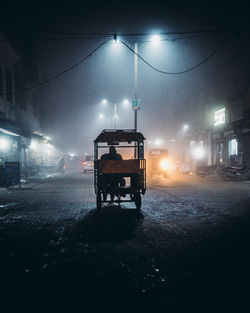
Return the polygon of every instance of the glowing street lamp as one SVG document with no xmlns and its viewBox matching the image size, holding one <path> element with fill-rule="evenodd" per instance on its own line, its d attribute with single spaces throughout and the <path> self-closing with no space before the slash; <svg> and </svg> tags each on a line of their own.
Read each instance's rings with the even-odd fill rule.
<svg viewBox="0 0 250 313">
<path fill-rule="evenodd" d="M 5 138 L 1 138 L 0 141 L 0 149 L 4 151 L 5 151 L 9 148 L 10 142 L 9 140 Z"/>
<path fill-rule="evenodd" d="M 129 106 L 129 102 L 126 98 L 123 102 L 123 107 L 128 108 Z"/>
<path fill-rule="evenodd" d="M 192 152 L 194 157 L 198 160 L 202 159 L 203 157 L 204 159 L 205 153 L 205 149 L 202 147 L 196 147 Z"/>
<path fill-rule="evenodd" d="M 104 98 L 101 103 L 102 103 L 102 105 L 106 106 L 107 102 L 106 98 L 105 100 Z"/>
<path fill-rule="evenodd" d="M 115 102 L 114 105 L 114 112 L 113 116 L 114 122 L 114 127 L 116 130 L 118 116 L 117 111 L 117 104 L 119 104 Z M 129 106 L 129 101 L 126 99 L 124 99 L 122 103 L 123 103 L 123 107 L 128 108 Z M 99 115 L 99 119 L 101 120 L 105 119 L 105 115 L 101 113 Z M 101 103 L 106 106 L 107 103 L 108 105 L 108 101 L 105 99 L 103 99 Z M 108 120 L 109 123 L 109 118 L 107 118 Z"/>
<path fill-rule="evenodd" d="M 113 46 L 117 47 L 121 46 L 121 43 L 117 37 L 117 34 L 116 36 L 115 34 L 114 39 L 112 42 Z"/>
<path fill-rule="evenodd" d="M 32 140 L 31 143 L 30 148 L 33 150 L 37 150 L 38 146 L 38 142 L 34 140 Z"/>
<path fill-rule="evenodd" d="M 155 141 L 155 145 L 159 147 L 160 146 L 163 144 L 163 140 L 161 139 L 156 139 Z"/>
<path fill-rule="evenodd" d="M 161 37 L 158 35 L 153 35 L 151 38 L 151 42 L 155 42 L 154 43 L 161 41 Z"/>
</svg>

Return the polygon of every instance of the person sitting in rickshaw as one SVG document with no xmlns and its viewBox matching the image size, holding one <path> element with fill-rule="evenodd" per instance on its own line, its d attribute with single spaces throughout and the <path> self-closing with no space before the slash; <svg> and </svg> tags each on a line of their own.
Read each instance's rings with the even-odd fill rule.
<svg viewBox="0 0 250 313">
<path fill-rule="evenodd" d="M 115 147 L 114 146 L 110 146 L 109 149 L 109 153 L 104 154 L 101 156 L 101 160 L 123 160 L 122 156 L 118 153 L 117 152 Z M 106 180 L 105 184 L 112 186 L 116 186 L 119 184 L 124 187 L 126 184 L 126 182 L 124 178 L 117 178 L 116 175 L 110 174 L 108 180 Z M 112 194 L 111 194 L 111 199 L 112 203 L 114 199 L 114 195 Z M 124 197 L 127 195 L 125 194 L 120 195 Z M 105 199 L 107 196 L 108 195 L 105 195 Z"/>
<path fill-rule="evenodd" d="M 109 149 L 109 153 L 104 154 L 101 156 L 101 160 L 121 160 L 123 159 L 121 155 L 117 153 L 116 148 L 114 146 L 110 146 Z"/>
</svg>

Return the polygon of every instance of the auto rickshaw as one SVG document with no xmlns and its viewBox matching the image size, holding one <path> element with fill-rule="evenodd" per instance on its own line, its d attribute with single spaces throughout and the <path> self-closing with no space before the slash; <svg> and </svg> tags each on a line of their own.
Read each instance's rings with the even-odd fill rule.
<svg viewBox="0 0 250 313">
<path fill-rule="evenodd" d="M 170 161 L 168 155 L 168 150 L 166 149 L 153 149 L 149 152 L 148 159 L 148 170 L 150 177 L 153 177 L 154 174 L 161 175 L 166 178 L 168 177 L 168 172 L 170 168 Z"/>
<path fill-rule="evenodd" d="M 94 141 L 94 185 L 96 197 L 96 201 L 97 209 L 100 210 L 103 203 L 111 203 L 134 202 L 137 210 L 141 210 L 141 194 L 144 195 L 146 190 L 146 161 L 144 158 L 144 137 L 141 133 L 134 130 L 110 130 L 104 129 Z M 101 159 L 102 152 L 106 150 L 111 146 L 114 146 L 122 152 L 122 150 L 130 151 L 124 159 L 120 160 Z M 110 195 L 110 200 L 107 199 Z M 123 182 L 126 182 L 126 186 Z"/>
</svg>

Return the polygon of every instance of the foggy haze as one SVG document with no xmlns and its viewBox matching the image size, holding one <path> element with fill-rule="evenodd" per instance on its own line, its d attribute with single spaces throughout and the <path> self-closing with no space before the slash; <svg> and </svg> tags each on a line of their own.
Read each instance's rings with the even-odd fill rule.
<svg viewBox="0 0 250 313">
<path fill-rule="evenodd" d="M 217 6 L 217 11 L 207 7 L 188 6 L 144 7 L 137 5 L 133 8 L 127 4 L 126 8 L 108 7 L 89 8 L 81 11 L 65 6 L 57 9 L 52 7 L 48 13 L 46 21 L 40 17 L 35 22 L 35 17 L 30 15 L 28 21 L 35 31 L 63 32 L 115 33 L 133 49 L 135 40 L 138 44 L 139 54 L 154 67 L 163 71 L 177 72 L 186 70 L 202 61 L 221 45 L 217 53 L 206 62 L 190 72 L 179 75 L 164 75 L 153 70 L 140 60 L 138 60 L 138 96 L 142 108 L 138 113 L 138 128 L 147 139 L 162 138 L 167 141 L 175 137 L 183 124 L 188 123 L 196 114 L 197 125 L 192 126 L 199 127 L 199 116 L 207 107 L 224 101 L 227 97 L 231 97 L 231 86 L 234 85 L 235 98 L 244 92 L 240 79 L 249 73 L 239 70 L 247 60 L 244 50 L 239 52 L 241 56 L 236 59 L 236 64 L 230 61 L 243 42 L 235 34 L 222 45 L 228 35 L 227 33 L 207 33 L 187 39 L 182 35 L 161 36 L 168 40 L 155 43 L 149 42 L 151 34 L 188 30 L 237 26 L 240 20 L 239 13 L 232 23 L 233 9 L 229 7 Z M 46 122 L 47 132 L 61 147 L 67 153 L 73 152 L 81 155 L 92 150 L 93 140 L 103 128 L 114 128 L 114 103 L 117 103 L 117 128 L 134 128 L 134 114 L 131 107 L 131 103 L 134 97 L 134 54 L 121 44 L 114 45 L 111 34 L 110 40 L 83 63 L 51 82 L 37 88 L 36 93 L 40 103 L 49 113 Z M 39 77 L 40 81 L 44 81 L 77 63 L 107 38 L 100 37 L 72 39 L 73 35 L 57 34 L 55 40 L 37 40 L 37 46 Z M 147 33 L 149 36 L 119 36 L 120 33 Z M 109 104 L 104 108 L 100 102 L 106 98 Z M 130 106 L 125 109 L 122 102 L 126 98 Z M 232 73 L 238 76 L 237 81 L 233 79 Z M 100 120 L 100 113 L 105 117 Z M 228 59 L 230 64 L 224 64 Z M 191 106 L 196 106 L 195 112 Z"/>
<path fill-rule="evenodd" d="M 19 306 L 12 311 L 18 313 L 22 302 L 35 308 L 44 304 L 47 310 L 55 300 L 56 307 L 83 308 L 90 299 L 91 313 L 96 304 L 102 305 L 109 299 L 113 305 L 118 298 L 118 309 L 131 298 L 130 312 L 137 300 L 141 310 L 143 304 L 152 303 L 152 312 L 193 312 L 193 307 L 210 308 L 209 312 L 228 312 L 235 304 L 236 312 L 243 312 L 249 304 L 248 294 L 250 254 L 248 248 L 250 243 L 250 24 L 248 3 L 244 1 L 137 1 L 12 1 L 1 2 L 0 13 L 0 238 L 2 299 L 6 299 L 6 311 L 11 312 L 12 303 Z"/>
</svg>

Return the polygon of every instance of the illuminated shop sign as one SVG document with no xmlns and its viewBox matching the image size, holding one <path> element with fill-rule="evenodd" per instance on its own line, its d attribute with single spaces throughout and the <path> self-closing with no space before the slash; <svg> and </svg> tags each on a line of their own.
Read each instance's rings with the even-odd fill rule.
<svg viewBox="0 0 250 313">
<path fill-rule="evenodd" d="M 220 125 L 225 123 L 225 108 L 218 110 L 214 112 L 214 125 L 217 126 L 215 125 Z"/>
</svg>

